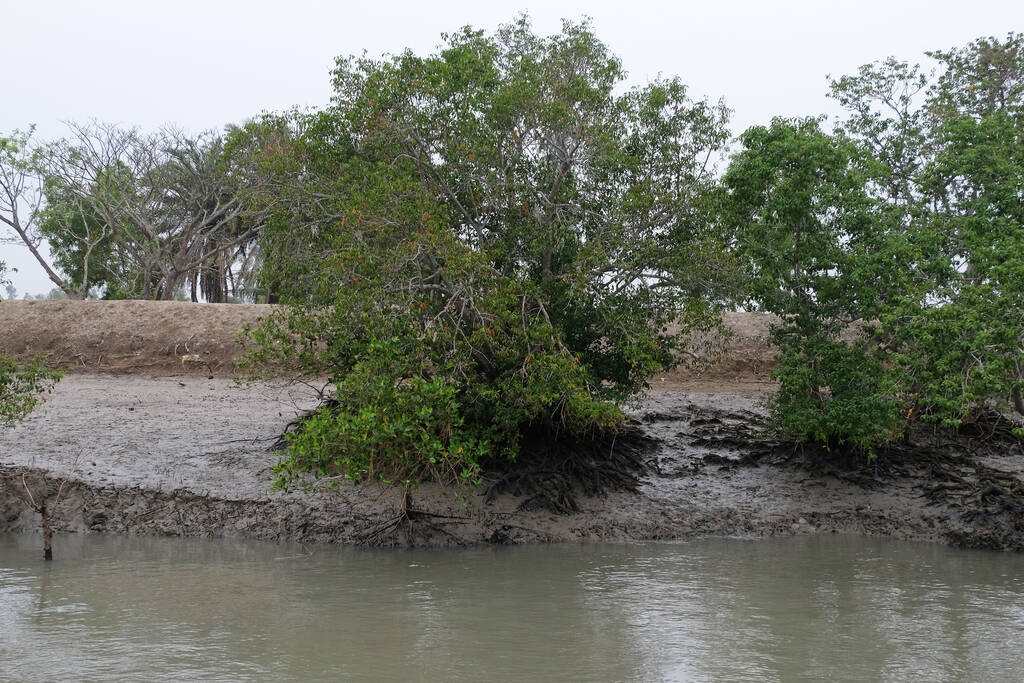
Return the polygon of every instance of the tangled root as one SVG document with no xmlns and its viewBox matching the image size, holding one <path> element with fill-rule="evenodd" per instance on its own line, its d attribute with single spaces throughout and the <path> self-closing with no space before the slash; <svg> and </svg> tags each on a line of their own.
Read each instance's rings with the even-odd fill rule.
<svg viewBox="0 0 1024 683">
<path fill-rule="evenodd" d="M 585 439 L 574 439 L 545 430 L 527 431 L 522 438 L 519 455 L 512 460 L 486 462 L 485 469 L 488 473 L 485 500 L 489 502 L 500 493 L 526 497 L 518 509 L 525 510 L 546 509 L 563 515 L 579 511 L 577 495 L 600 496 L 612 491 L 636 491 L 641 477 L 655 466 L 650 456 L 655 444 L 637 425 L 627 424 L 619 430 L 600 432 Z"/>
</svg>

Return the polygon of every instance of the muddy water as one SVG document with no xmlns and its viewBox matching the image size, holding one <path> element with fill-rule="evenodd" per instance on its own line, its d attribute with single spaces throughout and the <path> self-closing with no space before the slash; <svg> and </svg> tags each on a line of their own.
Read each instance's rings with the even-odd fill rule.
<svg viewBox="0 0 1024 683">
<path fill-rule="evenodd" d="M 671 544 L 525 547 L 460 551 L 366 551 L 218 541 L 142 539 L 74 535 L 57 537 L 55 563 L 40 561 L 37 536 L 0 535 L 0 680 L 460 680 L 471 681 L 588 680 L 1019 680 L 1024 670 L 1024 556 L 957 551 L 940 546 L 833 536 L 746 541 L 720 539 Z"/>
</svg>

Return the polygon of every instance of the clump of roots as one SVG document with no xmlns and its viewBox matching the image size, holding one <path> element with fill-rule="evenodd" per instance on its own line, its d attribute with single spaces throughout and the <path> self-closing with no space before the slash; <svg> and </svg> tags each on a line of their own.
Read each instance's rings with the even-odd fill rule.
<svg viewBox="0 0 1024 683">
<path fill-rule="evenodd" d="M 518 507 L 522 510 L 544 509 L 563 514 L 575 513 L 579 510 L 577 495 L 600 496 L 612 491 L 636 491 L 641 477 L 657 465 L 651 455 L 656 443 L 635 424 L 626 424 L 618 429 L 595 432 L 582 439 L 555 433 L 547 428 L 523 429 L 518 456 L 511 460 L 493 460 L 485 464 L 487 484 L 485 498 L 488 502 L 501 492 L 526 498 Z"/>
<path fill-rule="evenodd" d="M 818 444 L 777 439 L 769 432 L 751 433 L 750 426 L 737 419 L 702 416 L 692 421 L 690 431 L 681 434 L 688 443 L 711 451 L 702 457 L 701 465 L 732 469 L 737 467 L 767 465 L 800 469 L 817 478 L 829 476 L 866 489 L 884 487 L 891 479 L 909 477 L 922 481 L 921 490 L 928 503 L 954 512 L 964 524 L 964 530 L 950 532 L 954 545 L 979 548 L 1024 550 L 1024 472 L 1000 469 L 999 460 L 1008 456 L 1024 454 L 1024 439 L 1014 433 L 1021 425 L 994 411 L 981 413 L 955 430 L 928 423 L 918 423 L 905 439 L 878 448 L 871 458 L 864 453 L 841 447 L 826 448 Z"/>
<path fill-rule="evenodd" d="M 518 456 L 513 459 L 493 458 L 482 463 L 485 485 L 485 501 L 490 502 L 497 494 L 505 493 L 526 498 L 519 506 L 522 510 L 543 509 L 563 514 L 579 511 L 577 496 L 600 496 L 612 491 L 636 491 L 641 477 L 655 467 L 656 459 L 650 455 L 656 444 L 655 440 L 644 434 L 639 424 L 627 423 L 615 429 L 596 430 L 581 438 L 557 432 L 551 427 L 525 426 L 521 433 Z M 289 423 L 273 445 L 275 451 L 288 447 L 288 435 L 300 429 L 315 411 L 309 411 Z M 346 409 L 335 398 L 328 398 L 321 402 L 318 410 L 340 411 Z M 390 523 L 395 524 L 408 522 L 410 515 L 404 511 Z M 375 537 L 395 531 L 390 528 L 373 531 Z"/>
</svg>

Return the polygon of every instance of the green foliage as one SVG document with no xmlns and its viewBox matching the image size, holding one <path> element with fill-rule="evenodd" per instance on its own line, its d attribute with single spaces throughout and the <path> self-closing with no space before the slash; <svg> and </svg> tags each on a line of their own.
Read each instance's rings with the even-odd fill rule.
<svg viewBox="0 0 1024 683">
<path fill-rule="evenodd" d="M 894 350 L 892 363 L 907 397 L 924 417 L 954 428 L 992 407 L 1003 409 L 1012 400 L 1017 411 L 1024 414 L 1021 392 L 1024 387 L 1024 209 L 1021 202 L 1024 167 L 1024 35 L 1010 33 L 1004 41 L 984 37 L 962 48 L 928 53 L 944 67 L 925 100 L 927 153 L 916 179 L 922 202 L 914 226 L 936 246 L 921 266 L 930 275 L 928 288 L 898 299 L 882 316 L 888 345 Z"/>
<path fill-rule="evenodd" d="M 878 356 L 864 342 L 852 343 L 820 336 L 789 338 L 780 343 L 783 352 L 775 375 L 780 381 L 780 389 L 772 401 L 773 413 L 782 432 L 802 440 L 812 440 L 828 448 L 849 449 L 871 454 L 874 448 L 900 436 L 903 424 L 898 404 L 884 390 L 885 370 Z"/>
<path fill-rule="evenodd" d="M 830 446 L 844 446 L 867 450 L 898 432 L 899 416 L 894 400 L 884 394 L 883 366 L 869 340 L 848 341 L 849 333 L 876 316 L 886 290 L 892 287 L 895 276 L 880 248 L 891 248 L 886 212 L 866 191 L 870 170 L 854 144 L 843 136 L 823 133 L 816 119 L 789 121 L 776 119 L 770 127 L 754 127 L 740 137 L 744 149 L 735 155 L 724 178 L 723 218 L 733 231 L 736 250 L 745 279 L 745 292 L 754 306 L 780 316 L 772 328 L 772 339 L 783 355 L 775 375 L 782 385 L 774 400 L 774 412 L 784 433 Z"/>
<path fill-rule="evenodd" d="M 9 287 L 12 283 L 8 276 L 9 271 L 6 262 L 0 260 L 0 286 Z"/>
<path fill-rule="evenodd" d="M 675 365 L 684 342 L 667 327 L 678 320 L 707 329 L 715 324 L 715 274 L 731 265 L 701 201 L 714 183 L 709 159 L 726 139 L 724 107 L 690 100 L 677 78 L 617 93 L 624 76 L 620 63 L 584 24 L 566 23 L 561 34 L 539 38 L 523 18 L 490 36 L 468 28 L 447 37 L 439 52 L 424 58 L 408 52 L 384 59 L 340 58 L 334 74 L 336 107 L 297 120 L 266 149 L 265 163 L 301 170 L 302 184 L 281 190 L 261 244 L 267 256 L 266 281 L 290 306 L 252 335 L 258 345 L 250 363 L 290 363 L 333 380 L 337 404 L 308 421 L 292 436 L 281 473 L 405 479 L 474 477 L 489 457 L 515 457 L 523 430 L 543 430 L 580 437 L 621 424 L 619 404 L 643 389 L 652 373 Z"/>
<path fill-rule="evenodd" d="M 23 419 L 41 402 L 46 402 L 44 394 L 50 392 L 54 383 L 60 379 L 62 372 L 48 369 L 40 359 L 21 367 L 11 359 L 0 356 L 0 428 L 10 426 Z"/>
<path fill-rule="evenodd" d="M 1003 41 L 994 37 L 979 38 L 966 46 L 945 51 L 933 51 L 926 54 L 939 62 L 944 68 L 932 90 L 930 106 L 931 114 L 938 118 L 968 116 L 978 119 L 1001 113 L 1018 119 L 1024 113 L 1024 33 L 1010 32 Z"/>
<path fill-rule="evenodd" d="M 84 200 L 56 179 L 51 179 L 43 186 L 46 203 L 38 218 L 39 232 L 48 242 L 54 265 L 64 274 L 69 287 L 84 296 L 92 290 L 103 289 L 105 299 L 133 298 L 141 294 L 137 273 L 132 272 L 129 258 L 123 253 L 125 245 L 116 238 L 118 231 L 107 224 L 94 205 L 100 199 Z"/>
<path fill-rule="evenodd" d="M 726 175 L 722 215 L 733 230 L 749 296 L 754 305 L 782 316 L 772 335 L 782 352 L 774 414 L 785 432 L 829 445 L 850 445 L 866 453 L 898 436 L 919 417 L 954 428 L 993 408 L 1013 406 L 1024 415 L 1024 210 L 1020 199 L 1024 175 L 1024 35 L 1010 34 L 1005 41 L 983 38 L 963 48 L 929 54 L 944 67 L 931 82 L 919 66 L 891 59 L 862 67 L 857 74 L 832 81 L 832 94 L 850 113 L 835 136 L 825 135 L 813 121 L 781 122 L 747 131 Z"/>
<path fill-rule="evenodd" d="M 1024 179 L 1024 119 L 1000 112 L 977 118 L 962 115 L 944 120 L 935 130 L 935 139 L 942 147 L 928 166 L 924 186 L 941 189 L 948 204 L 926 223 L 943 245 L 932 269 L 937 275 L 927 295 L 902 299 L 882 316 L 894 347 L 899 351 L 894 360 L 927 416 L 955 427 L 994 402 L 1000 408 L 1024 390 L 1024 212 L 1019 195 Z"/>
</svg>

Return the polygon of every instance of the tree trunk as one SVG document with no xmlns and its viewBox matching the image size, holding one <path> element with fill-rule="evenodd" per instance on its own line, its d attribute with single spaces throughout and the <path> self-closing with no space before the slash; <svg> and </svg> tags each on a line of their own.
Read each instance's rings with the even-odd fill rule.
<svg viewBox="0 0 1024 683">
<path fill-rule="evenodd" d="M 75 290 L 62 278 L 58 275 L 40 253 L 26 231 L 22 227 L 15 217 L 14 222 L 4 219 L 4 222 L 14 229 L 17 233 L 38 263 L 44 270 L 48 278 L 71 298 L 78 298 Z"/>
<path fill-rule="evenodd" d="M 175 271 L 171 271 L 165 275 L 163 286 L 161 287 L 160 299 L 166 301 L 174 300 L 173 299 L 178 279 L 178 273 Z"/>
<path fill-rule="evenodd" d="M 1018 414 L 1024 415 L 1024 398 L 1021 393 L 1020 389 L 1015 388 L 1012 392 L 1013 405 Z"/>
<path fill-rule="evenodd" d="M 226 279 L 222 271 L 221 257 L 217 256 L 212 263 L 204 263 L 201 267 L 200 271 L 201 275 L 201 287 L 206 301 L 210 303 L 224 303 L 225 299 L 226 289 L 225 285 Z"/>
<path fill-rule="evenodd" d="M 47 507 L 44 502 L 41 507 L 43 539 L 44 543 L 44 561 L 52 561 L 53 557 L 52 552 L 52 540 L 53 534 L 51 524 L 51 512 Z"/>
</svg>

